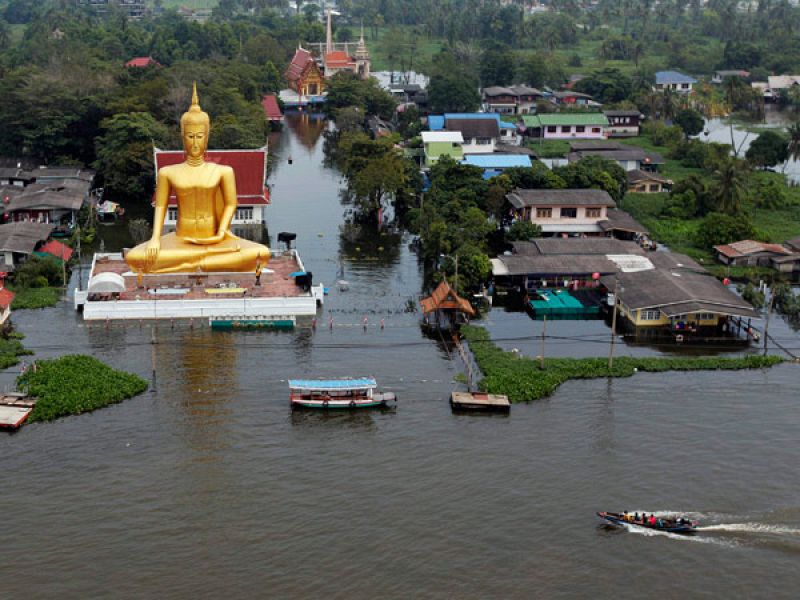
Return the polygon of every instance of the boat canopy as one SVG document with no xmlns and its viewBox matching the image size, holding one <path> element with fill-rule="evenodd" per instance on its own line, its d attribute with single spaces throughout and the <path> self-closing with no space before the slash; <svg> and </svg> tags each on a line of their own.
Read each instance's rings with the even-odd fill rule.
<svg viewBox="0 0 800 600">
<path fill-rule="evenodd" d="M 362 378 L 358 379 L 313 380 L 288 380 L 289 388 L 296 389 L 314 390 L 323 391 L 335 390 L 366 389 L 375 388 L 377 385 L 375 378 Z"/>
</svg>

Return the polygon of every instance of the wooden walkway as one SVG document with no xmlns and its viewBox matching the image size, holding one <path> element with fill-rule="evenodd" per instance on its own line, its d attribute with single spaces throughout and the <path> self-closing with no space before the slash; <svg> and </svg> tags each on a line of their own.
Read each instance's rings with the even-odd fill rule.
<svg viewBox="0 0 800 600">
<path fill-rule="evenodd" d="M 36 403 L 36 398 L 31 398 L 20 392 L 7 392 L 0 395 L 0 428 L 5 428 L 16 429 L 26 420 Z"/>
</svg>

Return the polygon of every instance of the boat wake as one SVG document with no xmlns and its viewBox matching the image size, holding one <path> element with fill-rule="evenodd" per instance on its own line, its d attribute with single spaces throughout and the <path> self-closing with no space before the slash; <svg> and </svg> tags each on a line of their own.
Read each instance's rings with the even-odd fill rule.
<svg viewBox="0 0 800 600">
<path fill-rule="evenodd" d="M 649 537 L 663 537 L 680 541 L 693 542 L 718 545 L 722 546 L 733 547 L 739 546 L 739 543 L 735 540 L 720 538 L 709 536 L 680 534 L 639 527 L 629 524 L 622 524 L 628 532 Z"/>
<path fill-rule="evenodd" d="M 778 525 L 774 525 L 759 523 L 732 523 L 728 524 L 723 523 L 719 524 L 703 526 L 698 527 L 698 531 L 744 533 L 767 534 L 785 535 L 800 536 L 800 529 Z"/>
</svg>

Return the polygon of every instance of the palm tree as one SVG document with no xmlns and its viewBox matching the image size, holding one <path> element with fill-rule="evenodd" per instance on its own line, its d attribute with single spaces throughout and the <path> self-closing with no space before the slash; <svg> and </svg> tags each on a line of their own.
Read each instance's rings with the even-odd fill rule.
<svg viewBox="0 0 800 600">
<path fill-rule="evenodd" d="M 788 145 L 789 157 L 784 164 L 782 171 L 785 171 L 789 161 L 796 161 L 800 160 L 800 123 L 795 123 L 789 127 L 787 131 L 789 139 L 788 140 Z"/>
<path fill-rule="evenodd" d="M 716 189 L 715 198 L 718 211 L 726 214 L 735 215 L 741 212 L 742 205 L 747 193 L 746 182 L 747 162 L 732 158 L 728 158 L 721 162 L 714 171 L 714 181 Z"/>
</svg>

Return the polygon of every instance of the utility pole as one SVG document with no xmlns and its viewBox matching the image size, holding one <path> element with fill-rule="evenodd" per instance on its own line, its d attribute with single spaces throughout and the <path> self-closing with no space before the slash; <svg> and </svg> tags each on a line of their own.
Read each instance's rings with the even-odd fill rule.
<svg viewBox="0 0 800 600">
<path fill-rule="evenodd" d="M 547 317 L 545 314 L 543 317 L 543 324 L 541 338 L 540 366 L 540 370 L 544 370 L 545 366 L 545 347 L 546 331 Z"/>
<path fill-rule="evenodd" d="M 455 290 L 457 294 L 458 292 L 458 254 L 456 254 L 455 257 Z"/>
<path fill-rule="evenodd" d="M 775 296 L 774 291 L 772 287 L 770 287 L 770 298 L 765 322 L 764 337 L 764 347 L 763 352 L 766 357 L 768 350 L 769 327 L 770 317 L 773 309 Z"/>
<path fill-rule="evenodd" d="M 615 278 L 614 291 L 613 290 L 614 304 L 612 311 L 612 317 L 611 334 L 608 364 L 609 371 L 611 371 L 613 366 L 613 359 L 615 342 L 616 332 L 617 311 L 618 297 L 618 278 Z"/>
</svg>

